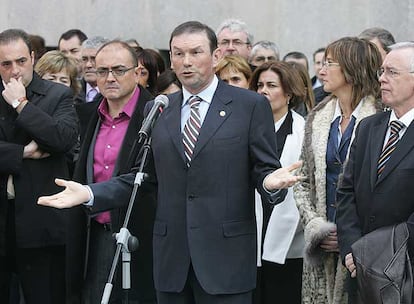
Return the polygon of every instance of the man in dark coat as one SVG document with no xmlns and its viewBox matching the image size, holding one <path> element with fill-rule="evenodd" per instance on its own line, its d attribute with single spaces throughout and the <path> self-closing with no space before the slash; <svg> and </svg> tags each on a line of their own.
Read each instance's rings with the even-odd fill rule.
<svg viewBox="0 0 414 304">
<path fill-rule="evenodd" d="M 357 128 L 354 141 L 350 151 L 349 160 L 344 170 L 343 180 L 337 191 L 338 204 L 337 215 L 338 238 L 341 256 L 352 277 L 358 276 L 351 247 L 353 243 L 365 235 L 380 228 L 406 222 L 409 230 L 408 250 L 412 259 L 414 251 L 414 195 L 412 183 L 414 175 L 414 113 L 414 72 L 412 63 L 414 62 L 414 43 L 408 42 L 390 46 L 391 50 L 387 55 L 378 74 L 381 85 L 382 101 L 391 111 L 379 113 L 363 120 Z M 350 296 L 354 296 L 355 290 L 351 289 Z M 393 240 L 389 239 L 391 247 Z"/>
<path fill-rule="evenodd" d="M 64 303 L 65 295 L 65 270 L 63 266 L 65 261 L 65 220 L 64 212 L 44 208 L 36 204 L 38 196 L 54 193 L 59 189 L 54 183 L 54 176 L 69 176 L 65 155 L 75 144 L 78 134 L 78 128 L 71 90 L 64 86 L 42 79 L 33 72 L 34 57 L 27 34 L 20 30 L 11 29 L 0 33 L 0 75 L 2 80 L 0 87 L 1 94 L 0 99 L 0 145 L 1 205 L 0 253 L 6 260 L 7 266 L 17 273 L 22 286 L 26 303 Z"/>
</svg>

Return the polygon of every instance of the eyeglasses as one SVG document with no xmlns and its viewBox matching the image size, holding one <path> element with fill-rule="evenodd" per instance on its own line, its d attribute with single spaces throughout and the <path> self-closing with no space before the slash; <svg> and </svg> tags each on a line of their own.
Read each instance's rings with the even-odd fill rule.
<svg viewBox="0 0 414 304">
<path fill-rule="evenodd" d="M 97 77 L 104 78 L 108 77 L 109 73 L 111 72 L 114 77 L 120 77 L 125 75 L 126 73 L 127 72 L 137 67 L 135 66 L 129 68 L 115 67 L 111 67 L 111 69 L 105 68 L 98 68 L 96 71 L 96 73 Z"/>
<path fill-rule="evenodd" d="M 401 74 L 402 73 L 406 72 L 410 73 L 414 73 L 414 71 L 404 70 L 398 70 L 391 68 L 381 68 L 377 71 L 377 75 L 378 79 L 383 75 L 384 75 L 387 77 L 394 78 L 398 78 Z"/>
<path fill-rule="evenodd" d="M 334 66 L 340 66 L 340 64 L 336 62 L 323 61 L 322 64 L 322 68 L 327 68 L 327 69 Z"/>
<path fill-rule="evenodd" d="M 227 47 L 231 44 L 236 47 L 240 47 L 244 45 L 250 45 L 250 42 L 244 42 L 238 39 L 234 40 L 229 40 L 225 39 L 218 43 L 219 46 Z"/>
</svg>

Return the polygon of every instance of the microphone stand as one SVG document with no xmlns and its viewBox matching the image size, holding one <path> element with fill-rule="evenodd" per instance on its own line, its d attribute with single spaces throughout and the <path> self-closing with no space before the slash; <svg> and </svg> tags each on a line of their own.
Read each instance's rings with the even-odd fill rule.
<svg viewBox="0 0 414 304">
<path fill-rule="evenodd" d="M 125 218 L 120 232 L 115 234 L 116 241 L 117 245 L 108 279 L 101 300 L 101 304 L 108 304 L 111 294 L 113 285 L 112 282 L 118 263 L 120 254 L 122 250 L 122 285 L 125 297 L 123 303 L 128 304 L 129 302 L 129 291 L 131 287 L 130 272 L 131 252 L 137 250 L 139 242 L 137 238 L 131 235 L 127 228 L 133 207 L 136 195 L 139 188 L 147 175 L 143 171 L 151 146 L 151 137 L 145 136 L 145 140 L 142 148 L 143 150 L 140 165 L 134 181 L 133 190 L 129 202 Z"/>
</svg>

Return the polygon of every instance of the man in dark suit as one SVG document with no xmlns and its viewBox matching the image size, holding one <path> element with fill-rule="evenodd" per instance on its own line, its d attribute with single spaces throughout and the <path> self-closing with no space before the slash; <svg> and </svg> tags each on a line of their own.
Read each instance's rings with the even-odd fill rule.
<svg viewBox="0 0 414 304">
<path fill-rule="evenodd" d="M 391 47 L 391 51 L 386 57 L 381 69 L 378 73 L 381 86 L 382 99 L 385 105 L 391 108 L 391 111 L 377 114 L 363 120 L 358 127 L 350 153 L 348 163 L 345 168 L 343 180 L 338 189 L 337 194 L 338 203 L 337 214 L 338 237 L 341 255 L 347 268 L 353 277 L 358 276 L 352 254 L 351 245 L 364 235 L 379 228 L 407 221 L 410 232 L 409 251 L 412 257 L 414 240 L 414 194 L 413 190 L 414 166 L 414 126 L 412 122 L 414 118 L 414 72 L 412 64 L 414 60 L 414 43 L 398 43 Z M 352 295 L 354 291 L 350 290 Z"/>
<path fill-rule="evenodd" d="M 10 29 L 0 33 L 0 75 L 2 80 L 0 87 L 2 94 L 0 98 L 0 174 L 2 178 L 0 203 L 2 212 L 0 221 L 2 228 L 0 252 L 6 256 L 6 265 L 16 272 L 21 282 L 26 303 L 64 303 L 65 295 L 65 270 L 63 266 L 65 259 L 65 213 L 38 206 L 36 202 L 39 196 L 53 193 L 59 190 L 54 183 L 53 176 L 69 177 L 65 155 L 75 143 L 78 135 L 77 119 L 73 104 L 73 96 L 69 88 L 40 78 L 33 70 L 34 57 L 27 34 L 20 30 Z M 7 290 L 1 290 L 1 295 L 7 294 Z M 1 300 L 2 304 L 9 302 Z"/>
<path fill-rule="evenodd" d="M 97 101 L 76 105 L 81 127 L 81 149 L 74 173 L 73 179 L 82 183 L 90 183 L 107 180 L 112 176 L 128 173 L 131 169 L 141 147 L 137 143 L 139 129 L 142 123 L 145 104 L 154 97 L 142 87 L 136 87 L 141 70 L 138 66 L 135 51 L 125 43 L 118 40 L 104 44 L 93 56 L 98 70 L 96 81 L 103 98 Z M 124 220 L 126 208 L 110 210 L 108 218 L 87 216 L 82 207 L 71 209 L 71 227 L 67 233 L 71 236 L 68 244 L 71 299 L 76 300 L 82 287 L 84 291 L 83 303 L 99 303 L 107 280 L 115 251 L 115 242 L 111 234 L 119 232 Z M 155 295 L 152 276 L 152 229 L 155 212 L 156 188 L 154 187 L 148 191 L 139 191 L 131 217 L 129 231 L 139 239 L 140 247 L 132 256 L 132 292 L 129 298 L 143 303 L 155 303 Z M 121 303 L 120 287 L 122 282 L 120 275 L 112 292 L 111 303 Z M 86 277 L 83 281 L 83 266 L 86 262 Z M 123 274 L 120 269 L 117 274 Z M 86 251 L 88 255 L 85 260 Z"/>
<path fill-rule="evenodd" d="M 276 147 L 271 109 L 266 99 L 254 92 L 230 86 L 218 80 L 214 73 L 214 63 L 216 56 L 217 40 L 213 31 L 204 24 L 191 21 L 180 25 L 173 31 L 170 41 L 170 54 L 172 66 L 183 86 L 183 91 L 170 95 L 170 104 L 159 117 L 152 131 L 152 159 L 146 172 L 154 172 L 158 183 L 158 202 L 153 234 L 154 266 L 154 277 L 158 303 L 251 303 L 256 279 L 256 230 L 254 206 L 254 188 L 270 201 L 276 203 L 285 197 L 286 190 L 278 190 L 292 185 L 300 179 L 289 172 L 299 167 L 300 163 L 282 169 L 275 153 Z M 124 204 L 131 190 L 134 174 L 121 176 L 106 183 L 94 184 L 89 187 L 57 179 L 57 183 L 66 187 L 65 191 L 53 196 L 39 199 L 39 203 L 60 208 L 73 206 L 90 200 L 93 194 L 94 198 L 89 207 L 93 213 Z M 189 139 L 187 132 L 189 128 L 198 129 L 193 123 L 201 125 L 194 149 L 188 149 L 195 143 L 183 142 L 183 138 Z M 190 108 L 196 99 L 199 103 L 198 109 Z"/>
</svg>

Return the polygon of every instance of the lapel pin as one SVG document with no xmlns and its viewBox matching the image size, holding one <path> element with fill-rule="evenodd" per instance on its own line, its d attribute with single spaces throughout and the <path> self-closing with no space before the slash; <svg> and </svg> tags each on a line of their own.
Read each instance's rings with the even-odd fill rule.
<svg viewBox="0 0 414 304">
<path fill-rule="evenodd" d="M 219 115 L 222 117 L 224 117 L 226 114 L 226 112 L 224 111 L 220 111 Z"/>
</svg>

